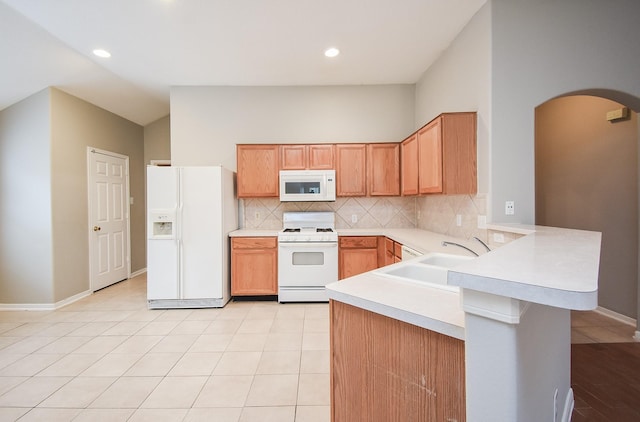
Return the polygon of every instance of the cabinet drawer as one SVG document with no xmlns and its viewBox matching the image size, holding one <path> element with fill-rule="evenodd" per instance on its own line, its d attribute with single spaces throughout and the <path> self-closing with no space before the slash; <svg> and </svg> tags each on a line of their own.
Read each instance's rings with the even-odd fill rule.
<svg viewBox="0 0 640 422">
<path fill-rule="evenodd" d="M 353 237 L 349 236 L 347 237 L 340 237 L 340 247 L 345 248 L 377 248 L 377 237 L 373 236 L 367 236 L 363 237 L 361 236 Z"/>
<path fill-rule="evenodd" d="M 271 248 L 277 248 L 277 237 L 239 237 L 237 238 L 232 238 L 232 249 L 248 249 Z"/>
</svg>

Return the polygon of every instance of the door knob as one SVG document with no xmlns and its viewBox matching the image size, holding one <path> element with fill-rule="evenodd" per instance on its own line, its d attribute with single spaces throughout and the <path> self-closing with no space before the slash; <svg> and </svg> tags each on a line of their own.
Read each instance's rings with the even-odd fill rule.
<svg viewBox="0 0 640 422">
<path fill-rule="evenodd" d="M 98 226 L 94 226 L 93 229 L 93 231 L 100 231 L 101 229 L 102 228 Z"/>
</svg>

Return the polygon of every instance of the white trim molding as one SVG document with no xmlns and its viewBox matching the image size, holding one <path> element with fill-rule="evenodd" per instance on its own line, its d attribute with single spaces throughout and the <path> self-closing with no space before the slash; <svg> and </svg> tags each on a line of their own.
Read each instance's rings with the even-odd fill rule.
<svg viewBox="0 0 640 422">
<path fill-rule="evenodd" d="M 92 294 L 91 290 L 87 290 L 77 294 L 70 297 L 54 303 L 34 304 L 0 304 L 0 311 L 45 311 L 56 310 L 79 300 Z"/>
<path fill-rule="evenodd" d="M 129 279 L 133 278 L 143 274 L 147 272 L 147 270 L 146 268 L 142 268 L 130 274 Z"/>
<path fill-rule="evenodd" d="M 596 312 L 614 319 L 618 321 L 635 327 L 638 322 L 634 319 L 602 307 L 598 306 L 595 310 Z"/>
</svg>

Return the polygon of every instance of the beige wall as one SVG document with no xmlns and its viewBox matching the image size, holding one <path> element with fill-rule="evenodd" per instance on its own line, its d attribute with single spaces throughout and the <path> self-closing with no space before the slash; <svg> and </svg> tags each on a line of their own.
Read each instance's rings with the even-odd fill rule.
<svg viewBox="0 0 640 422">
<path fill-rule="evenodd" d="M 416 85 L 415 118 L 416 129 L 424 125 L 443 112 L 477 111 L 478 192 L 485 194 L 489 192 L 489 179 L 490 167 L 489 156 L 491 135 L 490 131 L 491 123 L 491 22 L 490 3 L 483 6 L 432 66 L 425 71 Z"/>
<path fill-rule="evenodd" d="M 608 122 L 605 118 L 606 112 L 622 108 L 621 104 L 601 98 L 589 96 L 569 96 L 550 101 L 536 108 L 535 184 L 536 188 L 536 224 L 598 231 L 602 232 L 602 243 L 599 280 L 599 305 L 632 318 L 636 318 L 638 235 L 638 135 L 637 114 L 632 112 L 631 119 L 614 123 Z"/>
<path fill-rule="evenodd" d="M 49 88 L 0 112 L 0 212 L 0 218 L 9 224 L 0 224 L 0 304 L 49 306 L 90 289 L 88 255 L 87 163 L 87 145 L 129 156 L 131 196 L 137 201 L 131 207 L 131 267 L 133 272 L 145 267 L 145 224 L 143 166 L 143 128 L 122 118 L 54 88 Z"/>
<path fill-rule="evenodd" d="M 495 222 L 510 222 L 533 223 L 535 219 L 534 154 L 534 109 L 549 100 L 570 93 L 598 90 L 608 92 L 609 98 L 623 103 L 622 98 L 628 98 L 627 105 L 640 112 L 640 79 L 637 71 L 640 67 L 640 55 L 638 51 L 640 3 L 636 0 L 587 1 L 581 0 L 535 1 L 492 0 L 491 100 L 492 104 L 491 141 L 491 199 Z M 515 201 L 515 216 L 504 216 L 504 204 L 507 199 Z"/>
<path fill-rule="evenodd" d="M 171 158 L 175 165 L 221 165 L 235 171 L 236 167 L 235 144 L 240 143 L 313 143 L 353 142 L 380 142 L 399 141 L 413 131 L 414 85 L 380 85 L 376 86 L 262 87 L 171 87 Z"/>
<path fill-rule="evenodd" d="M 87 172 L 87 147 L 92 147 L 129 156 L 130 194 L 135 203 L 130 206 L 131 248 L 131 270 L 135 271 L 145 267 L 144 153 L 143 128 L 112 113 L 56 89 L 51 89 L 52 101 L 51 159 L 52 169 L 52 211 L 53 215 L 55 299 L 57 301 L 89 289 L 88 223 Z"/>
<path fill-rule="evenodd" d="M 477 236 L 487 242 L 487 229 L 478 229 L 478 216 L 490 216 L 488 196 L 490 181 L 490 159 L 489 161 L 491 110 L 490 94 L 491 82 L 491 22 L 490 3 L 482 7 L 441 56 L 422 76 L 416 86 L 416 102 L 415 119 L 416 129 L 443 112 L 477 111 L 477 141 L 478 195 L 429 195 L 417 198 L 417 208 L 419 215 L 417 226 L 423 229 L 467 239 Z M 461 215 L 461 226 L 456 225 L 456 215 Z"/>
<path fill-rule="evenodd" d="M 151 160 L 171 160 L 170 129 L 170 116 L 166 116 L 149 124 L 144 127 L 144 164 L 148 165 Z"/>
<path fill-rule="evenodd" d="M 48 88 L 0 111 L 0 222 L 0 304 L 40 304 L 53 302 L 54 293 L 53 286 L 51 189 L 50 134 L 50 95 Z"/>
</svg>

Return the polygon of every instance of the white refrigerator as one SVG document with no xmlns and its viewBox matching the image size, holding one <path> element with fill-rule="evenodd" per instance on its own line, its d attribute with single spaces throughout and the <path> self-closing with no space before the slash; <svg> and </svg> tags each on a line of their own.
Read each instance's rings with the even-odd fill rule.
<svg viewBox="0 0 640 422">
<path fill-rule="evenodd" d="M 222 307 L 230 300 L 230 262 L 229 233 L 238 228 L 238 209 L 234 186 L 234 173 L 222 167 L 191 167 L 147 166 L 147 295 L 149 308 L 185 308 Z"/>
</svg>

